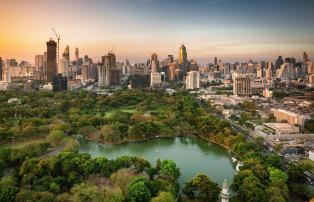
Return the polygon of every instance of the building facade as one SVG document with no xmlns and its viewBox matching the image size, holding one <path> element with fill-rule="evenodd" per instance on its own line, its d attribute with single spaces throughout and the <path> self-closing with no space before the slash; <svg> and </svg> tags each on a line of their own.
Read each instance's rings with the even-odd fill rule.
<svg viewBox="0 0 314 202">
<path fill-rule="evenodd" d="M 245 96 L 250 95 L 252 94 L 251 85 L 251 79 L 249 75 L 247 74 L 238 74 L 234 73 L 233 76 L 233 94 L 236 95 L 243 95 Z"/>
<path fill-rule="evenodd" d="M 186 89 L 191 89 L 189 90 L 198 89 L 200 88 L 200 75 L 198 71 L 191 71 L 187 73 L 186 79 L 185 81 L 186 85 Z"/>
<path fill-rule="evenodd" d="M 53 81 L 53 77 L 57 76 L 57 57 L 56 59 L 57 53 L 56 55 L 57 43 L 52 39 L 50 39 L 47 43 L 47 80 L 48 82 L 52 82 Z"/>
</svg>

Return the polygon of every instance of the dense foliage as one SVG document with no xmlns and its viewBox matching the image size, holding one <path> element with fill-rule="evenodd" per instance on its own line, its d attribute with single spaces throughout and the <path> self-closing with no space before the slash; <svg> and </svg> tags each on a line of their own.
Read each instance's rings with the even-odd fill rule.
<svg viewBox="0 0 314 202">
<path fill-rule="evenodd" d="M 288 201 L 290 191 L 306 200 L 311 198 L 313 194 L 305 184 L 306 180 L 303 169 L 294 165 L 285 167 L 281 158 L 274 154 L 263 152 L 262 139 L 246 140 L 243 135 L 235 132 L 228 122 L 208 112 L 205 107 L 201 107 L 199 102 L 195 97 L 180 91 L 174 95 L 170 95 L 162 91 L 145 91 L 123 90 L 107 95 L 98 95 L 93 92 L 81 91 L 65 93 L 37 92 L 0 92 L 0 144 L 6 144 L 0 151 L 0 177 L 4 176 L 0 182 L 0 201 L 106 201 L 110 202 L 127 201 L 141 202 L 146 201 L 174 201 L 178 198 L 184 201 L 214 201 L 218 199 L 220 188 L 205 175 L 199 174 L 184 186 L 182 195 L 178 197 L 179 190 L 178 181 L 181 172 L 174 162 L 167 160 L 156 162 L 156 166 L 151 166 L 147 160 L 135 157 L 120 157 L 114 160 L 110 160 L 104 157 L 94 158 L 87 154 L 78 154 L 79 142 L 71 135 L 81 135 L 89 140 L 105 143 L 116 143 L 160 137 L 170 137 L 178 135 L 192 135 L 213 141 L 231 150 L 244 164 L 235 176 L 231 187 L 234 193 L 232 201 Z M 255 118 L 255 106 L 251 103 L 245 102 L 240 108 L 247 113 L 240 114 L 248 120 Z M 22 146 L 6 145 L 11 142 L 36 141 Z M 7 102 L 11 98 L 19 98 L 14 102 Z"/>
</svg>

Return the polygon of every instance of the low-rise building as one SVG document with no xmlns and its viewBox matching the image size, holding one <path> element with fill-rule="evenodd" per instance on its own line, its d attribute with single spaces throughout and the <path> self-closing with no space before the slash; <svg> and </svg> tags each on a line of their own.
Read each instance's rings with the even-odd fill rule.
<svg viewBox="0 0 314 202">
<path fill-rule="evenodd" d="M 263 125 L 268 129 L 270 129 L 275 135 L 292 134 L 299 133 L 299 127 L 292 125 L 288 123 L 264 123 Z"/>
<path fill-rule="evenodd" d="M 282 122 L 285 121 L 289 123 L 290 124 L 294 125 L 298 125 L 302 127 L 304 126 L 305 120 L 309 119 L 311 117 L 308 115 L 297 114 L 297 113 L 282 109 L 272 109 L 274 113 L 274 116 L 278 122 Z"/>
</svg>

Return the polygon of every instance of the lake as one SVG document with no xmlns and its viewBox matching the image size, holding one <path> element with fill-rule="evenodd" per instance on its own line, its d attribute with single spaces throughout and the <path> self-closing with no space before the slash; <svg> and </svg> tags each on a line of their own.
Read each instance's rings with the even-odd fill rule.
<svg viewBox="0 0 314 202">
<path fill-rule="evenodd" d="M 120 156 L 133 156 L 142 157 L 150 161 L 151 165 L 155 165 L 157 159 L 166 159 L 173 160 L 180 169 L 181 175 L 178 182 L 182 185 L 182 184 L 190 180 L 198 173 L 203 173 L 210 177 L 214 181 L 221 185 L 226 178 L 230 186 L 235 172 L 235 165 L 233 164 L 231 159 L 232 155 L 225 149 L 217 145 L 198 138 L 184 137 L 177 137 L 175 138 L 163 138 L 155 139 L 139 142 L 122 144 L 120 145 L 108 145 L 85 141 L 80 141 L 81 145 L 80 150 L 81 153 L 89 153 L 92 157 L 103 156 L 109 159 L 114 159 Z"/>
</svg>

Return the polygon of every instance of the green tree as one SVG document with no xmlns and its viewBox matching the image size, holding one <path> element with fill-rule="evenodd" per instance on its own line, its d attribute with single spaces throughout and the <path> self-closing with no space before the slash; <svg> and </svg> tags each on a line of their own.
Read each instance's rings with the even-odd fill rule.
<svg viewBox="0 0 314 202">
<path fill-rule="evenodd" d="M 239 197 L 244 201 L 249 202 L 265 202 L 266 200 L 266 196 L 264 191 L 264 187 L 260 182 L 258 178 L 254 176 L 250 176 L 243 179 L 243 183 L 240 185 L 238 193 Z"/>
<path fill-rule="evenodd" d="M 288 175 L 286 173 L 279 169 L 271 167 L 268 167 L 269 179 L 271 182 L 282 181 L 286 183 L 288 180 Z"/>
<path fill-rule="evenodd" d="M 196 200 L 205 202 L 210 201 L 217 201 L 218 199 L 219 194 L 221 190 L 218 184 L 211 181 L 206 175 L 202 174 L 197 174 L 193 179 L 193 180 L 185 184 L 185 186 L 183 190 L 183 192 L 188 198 L 192 199 L 196 199 Z"/>
<path fill-rule="evenodd" d="M 81 184 L 76 184 L 71 190 L 72 194 L 73 193 L 75 201 L 80 202 L 90 202 L 101 201 L 101 195 L 98 189 L 95 185 L 91 184 L 83 183 L 79 183 Z"/>
<path fill-rule="evenodd" d="M 158 196 L 154 197 L 151 202 L 175 202 L 175 198 L 174 197 L 171 193 L 167 192 L 159 192 Z"/>
<path fill-rule="evenodd" d="M 180 170 L 179 169 L 173 161 L 169 160 L 163 160 L 160 166 L 160 173 L 163 178 L 168 179 L 171 181 L 175 181 L 179 178 L 180 174 Z"/>
<path fill-rule="evenodd" d="M 150 200 L 151 196 L 150 190 L 148 188 L 147 183 L 147 179 L 144 177 L 136 177 L 133 181 L 129 186 L 128 190 L 129 198 L 131 202 L 147 202 Z"/>
</svg>

